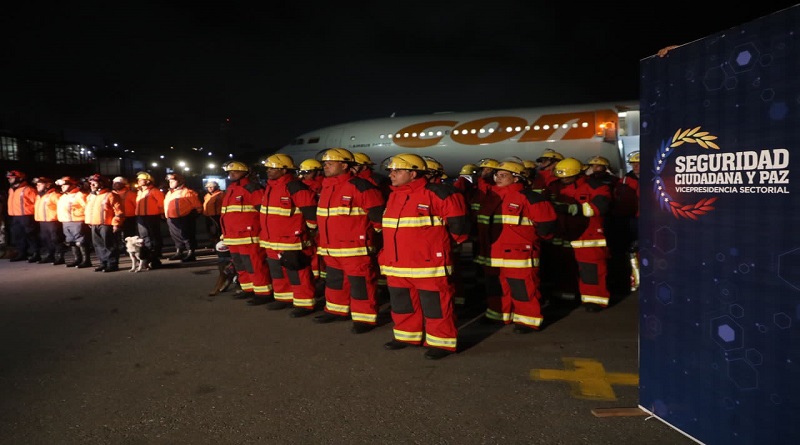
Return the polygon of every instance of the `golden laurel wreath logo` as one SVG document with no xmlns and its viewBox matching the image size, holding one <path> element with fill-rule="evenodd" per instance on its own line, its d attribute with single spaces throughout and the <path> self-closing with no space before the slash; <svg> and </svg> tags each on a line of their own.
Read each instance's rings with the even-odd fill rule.
<svg viewBox="0 0 800 445">
<path fill-rule="evenodd" d="M 717 137 L 704 131 L 703 132 L 700 126 L 686 130 L 678 129 L 670 141 L 664 141 L 654 160 L 654 169 L 655 175 L 654 180 L 656 184 L 654 191 L 662 209 L 669 211 L 677 218 L 685 218 L 698 220 L 698 216 L 703 215 L 716 208 L 711 205 L 717 200 L 717 197 L 702 199 L 693 204 L 683 204 L 671 198 L 660 176 L 664 168 L 666 159 L 675 151 L 674 149 L 684 144 L 696 144 L 705 149 L 711 149 L 720 150 L 719 146 L 713 142 Z"/>
</svg>

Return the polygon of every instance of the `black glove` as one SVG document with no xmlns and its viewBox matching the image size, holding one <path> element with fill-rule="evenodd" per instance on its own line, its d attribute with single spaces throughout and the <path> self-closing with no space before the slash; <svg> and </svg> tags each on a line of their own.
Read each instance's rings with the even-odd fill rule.
<svg viewBox="0 0 800 445">
<path fill-rule="evenodd" d="M 298 250 L 294 250 L 292 251 L 285 251 L 281 253 L 279 263 L 280 261 L 281 266 L 288 270 L 299 270 L 304 269 L 307 263 L 307 259 L 303 252 Z"/>
</svg>

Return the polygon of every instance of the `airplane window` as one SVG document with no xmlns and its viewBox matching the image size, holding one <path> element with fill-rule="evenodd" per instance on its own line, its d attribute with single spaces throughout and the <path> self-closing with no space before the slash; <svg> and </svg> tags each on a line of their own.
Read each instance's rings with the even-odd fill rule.
<svg viewBox="0 0 800 445">
<path fill-rule="evenodd" d="M 586 122 L 584 122 L 580 125 L 584 128 L 588 127 L 588 123 Z"/>
<path fill-rule="evenodd" d="M 405 133 L 404 132 L 403 137 L 409 137 L 409 133 Z"/>
<path fill-rule="evenodd" d="M 351 136 L 350 139 L 352 141 L 353 141 L 357 138 L 355 136 Z"/>
<path fill-rule="evenodd" d="M 378 137 L 381 139 L 384 139 L 385 135 L 384 137 L 384 134 L 382 134 Z"/>
<path fill-rule="evenodd" d="M 539 130 L 542 128 L 538 125 L 536 125 L 535 127 L 534 125 L 534 130 L 538 131 Z"/>
<path fill-rule="evenodd" d="M 510 133 L 512 130 L 512 128 L 510 127 L 506 127 L 506 130 L 505 131 Z"/>
<path fill-rule="evenodd" d="M 432 137 L 434 135 L 433 131 L 429 131 L 428 134 L 428 136 Z"/>
<path fill-rule="evenodd" d="M 472 134 L 476 134 L 477 133 L 476 129 L 474 129 L 470 130 L 471 135 Z"/>
<path fill-rule="evenodd" d="M 548 125 L 544 125 L 542 128 L 545 130 L 549 130 L 550 126 Z"/>
<path fill-rule="evenodd" d="M 459 133 L 459 131 L 457 130 L 453 130 L 453 134 L 455 135 L 458 135 Z"/>
<path fill-rule="evenodd" d="M 577 128 L 578 126 L 578 124 L 577 123 L 573 123 L 572 126 L 573 128 Z"/>
<path fill-rule="evenodd" d="M 520 132 L 522 130 L 521 127 L 517 126 L 515 129 L 516 132 Z"/>
<path fill-rule="evenodd" d="M 402 137 L 401 134 L 399 134 L 399 133 L 395 135 L 396 138 L 400 138 Z"/>
<path fill-rule="evenodd" d="M 416 133 L 412 133 L 412 137 L 416 138 L 417 137 L 417 133 L 415 132 Z"/>
<path fill-rule="evenodd" d="M 528 125 L 529 126 L 525 126 L 525 130 L 527 131 L 531 129 L 532 128 Z"/>
<path fill-rule="evenodd" d="M 483 128 L 482 127 L 479 131 L 479 133 L 483 134 L 484 133 L 487 131 Z"/>
<path fill-rule="evenodd" d="M 318 143 L 320 141 L 319 137 L 312 137 L 314 138 L 310 138 L 308 142 L 309 144 L 314 143 Z M 302 141 L 301 139 L 301 143 L 302 145 Z"/>
<path fill-rule="evenodd" d="M 491 133 L 489 134 L 494 133 L 495 129 L 494 128 L 490 128 L 489 130 L 488 128 L 488 132 Z"/>
<path fill-rule="evenodd" d="M 442 136 L 442 131 L 440 130 L 441 131 L 437 131 L 436 135 L 438 136 Z"/>
<path fill-rule="evenodd" d="M 393 135 L 392 134 L 388 134 L 387 137 L 390 139 L 392 139 Z"/>
</svg>

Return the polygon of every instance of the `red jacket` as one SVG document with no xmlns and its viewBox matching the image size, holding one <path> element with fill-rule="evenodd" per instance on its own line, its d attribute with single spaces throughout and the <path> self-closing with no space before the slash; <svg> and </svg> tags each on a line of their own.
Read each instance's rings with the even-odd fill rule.
<svg viewBox="0 0 800 445">
<path fill-rule="evenodd" d="M 258 244 L 260 231 L 260 209 L 264 194 L 264 187 L 247 177 L 243 177 L 239 181 L 231 183 L 226 189 L 222 204 L 222 214 L 220 220 L 225 245 L 237 245 Z"/>
<path fill-rule="evenodd" d="M 324 178 L 325 177 L 321 175 L 317 175 L 314 179 L 305 178 L 301 181 L 308 186 L 310 190 L 311 190 L 318 196 L 321 191 Z"/>
<path fill-rule="evenodd" d="M 164 195 L 159 189 L 152 185 L 138 189 L 136 204 L 136 216 L 151 216 L 156 215 L 160 216 L 164 214 Z"/>
<path fill-rule="evenodd" d="M 370 182 L 362 178 L 355 178 L 349 171 L 337 176 L 325 178 L 318 202 L 317 213 L 317 220 L 319 231 L 319 242 L 318 253 L 323 255 L 343 257 L 368 255 L 373 250 L 375 233 L 381 230 L 381 220 L 384 207 L 384 200 L 379 189 Z"/>
<path fill-rule="evenodd" d="M 606 185 L 581 174 L 574 183 L 566 185 L 559 180 L 551 182 L 548 187 L 548 195 L 557 207 L 574 203 L 579 205 L 578 213 L 574 216 L 559 211 L 559 230 L 555 237 L 571 242 L 572 247 L 597 247 L 606 245 L 603 227 L 604 218 L 610 208 L 611 199 L 610 188 Z M 585 216 L 582 206 L 585 202 L 589 205 L 594 215 L 589 217 Z"/>
<path fill-rule="evenodd" d="M 441 277 L 452 275 L 453 263 L 459 259 L 453 257 L 451 244 L 465 242 L 468 237 L 467 209 L 463 195 L 450 186 L 430 184 L 424 178 L 420 177 L 405 185 L 398 187 L 392 187 L 382 221 L 383 247 L 378 258 L 382 275 L 415 278 Z"/>
<path fill-rule="evenodd" d="M 557 217 L 553 205 L 541 194 L 527 188 L 520 182 L 503 187 L 495 187 L 492 194 L 487 195 L 481 205 L 477 216 L 479 240 L 479 250 L 475 262 L 491 267 L 522 268 L 539 267 L 540 240 L 552 238 L 557 226 Z"/>
<path fill-rule="evenodd" d="M 617 184 L 614 188 L 613 192 L 614 198 L 614 205 L 612 209 L 612 215 L 620 217 L 639 217 L 639 180 L 635 173 L 631 171 L 626 174 Z"/>
<path fill-rule="evenodd" d="M 315 193 L 292 174 L 286 174 L 275 180 L 268 180 L 264 193 L 260 210 L 260 245 L 265 248 L 278 251 L 293 250 L 300 250 L 311 245 L 308 229 L 316 229 L 316 213 L 317 205 Z"/>
<path fill-rule="evenodd" d="M 135 218 L 136 214 L 137 200 L 137 193 L 132 190 L 126 185 L 123 189 L 119 190 L 113 190 L 113 193 L 117 194 L 120 198 L 123 204 L 123 208 L 124 214 L 126 218 Z"/>
</svg>

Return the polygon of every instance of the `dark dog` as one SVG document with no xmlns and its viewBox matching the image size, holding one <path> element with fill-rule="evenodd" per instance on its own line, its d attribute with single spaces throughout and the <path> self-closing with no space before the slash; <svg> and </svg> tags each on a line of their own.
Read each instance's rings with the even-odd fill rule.
<svg viewBox="0 0 800 445">
<path fill-rule="evenodd" d="M 218 262 L 217 264 L 219 273 L 213 290 L 207 295 L 214 296 L 227 290 L 233 282 L 237 280 L 237 273 L 233 264 L 228 247 L 223 242 L 219 242 L 216 247 L 216 251 L 218 256 Z"/>
</svg>

